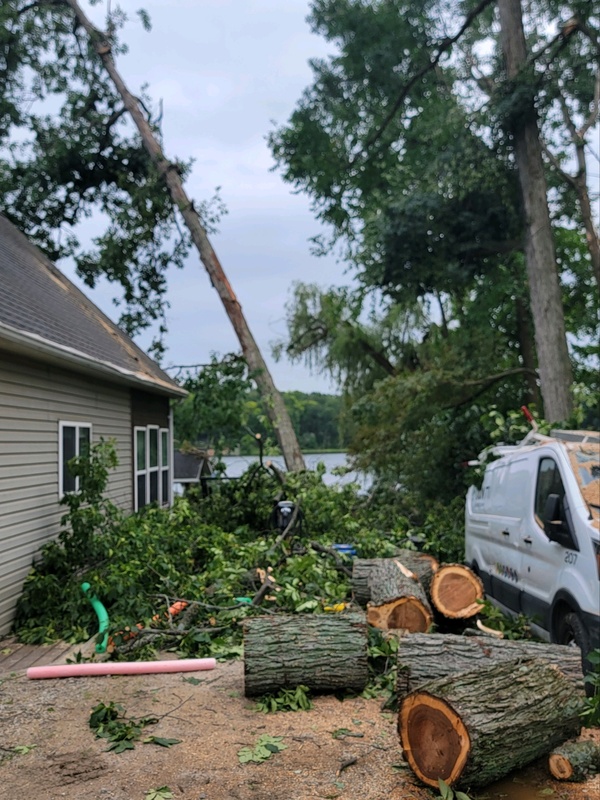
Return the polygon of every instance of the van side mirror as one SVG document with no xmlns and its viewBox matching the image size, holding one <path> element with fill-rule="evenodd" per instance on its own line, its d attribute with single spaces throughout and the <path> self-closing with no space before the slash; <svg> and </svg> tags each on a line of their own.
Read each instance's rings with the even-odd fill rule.
<svg viewBox="0 0 600 800">
<path fill-rule="evenodd" d="M 557 543 L 564 547 L 571 549 L 578 549 L 577 545 L 572 533 L 572 526 L 568 523 L 570 515 L 564 514 L 564 520 L 562 510 L 560 498 L 558 494 L 549 494 L 545 502 L 543 523 L 544 531 L 549 540 Z"/>
</svg>

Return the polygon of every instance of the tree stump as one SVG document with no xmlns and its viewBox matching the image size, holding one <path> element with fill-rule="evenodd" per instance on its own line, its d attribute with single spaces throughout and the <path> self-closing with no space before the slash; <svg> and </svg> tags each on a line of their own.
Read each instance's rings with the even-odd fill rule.
<svg viewBox="0 0 600 800">
<path fill-rule="evenodd" d="M 353 594 L 353 598 L 358 605 L 366 606 L 371 599 L 371 594 L 369 586 L 369 579 L 372 569 L 388 561 L 398 561 L 416 576 L 427 594 L 432 577 L 439 566 L 438 562 L 433 556 L 415 551 L 407 550 L 399 550 L 392 559 L 354 559 L 352 570 L 352 578 L 351 583 Z"/>
<path fill-rule="evenodd" d="M 257 696 L 303 685 L 316 692 L 333 692 L 349 689 L 360 693 L 368 683 L 367 647 L 368 637 L 365 619 L 361 613 L 330 615 L 270 615 L 246 620 L 244 624 L 244 667 L 246 696 Z"/>
<path fill-rule="evenodd" d="M 578 782 L 584 781 L 593 773 L 600 770 L 600 744 L 590 741 L 580 741 L 576 742 L 568 742 L 554 750 L 549 757 L 549 771 L 555 779 L 563 781 Z"/>
<path fill-rule="evenodd" d="M 578 735 L 581 728 L 579 713 L 583 707 L 583 697 L 574 693 L 571 682 L 555 667 L 537 659 L 518 659 L 431 682 L 403 699 L 399 714 L 399 732 L 405 756 L 416 775 L 427 785 L 437 787 L 440 778 L 450 785 L 459 785 L 468 789 L 484 786 L 550 752 L 556 745 Z"/>
<path fill-rule="evenodd" d="M 433 576 L 430 587 L 430 597 L 432 605 L 445 618 L 462 620 L 474 617 L 482 610 L 479 601 L 484 599 L 484 587 L 479 577 L 468 566 L 457 564 L 445 564 L 438 569 Z"/>
<path fill-rule="evenodd" d="M 580 655 L 577 649 L 566 646 L 525 641 L 500 640 L 487 637 L 432 633 L 428 634 L 412 633 L 400 635 L 397 659 L 397 689 L 400 699 L 430 681 L 512 660 L 516 658 L 539 658 L 558 667 L 577 691 L 584 692 L 584 686 Z"/>
<path fill-rule="evenodd" d="M 371 568 L 369 579 L 371 599 L 367 607 L 367 623 L 382 630 L 403 629 L 413 632 L 427 632 L 433 621 L 433 615 L 425 593 L 415 576 L 404 568 L 401 563 L 393 559 L 386 559 L 380 564 Z"/>
</svg>

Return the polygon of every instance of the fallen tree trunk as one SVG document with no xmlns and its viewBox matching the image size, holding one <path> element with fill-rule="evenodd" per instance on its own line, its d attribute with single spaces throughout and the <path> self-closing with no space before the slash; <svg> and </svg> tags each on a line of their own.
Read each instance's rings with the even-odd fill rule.
<svg viewBox="0 0 600 800">
<path fill-rule="evenodd" d="M 568 742 L 554 750 L 549 757 L 549 769 L 552 776 L 557 780 L 575 782 L 583 782 L 593 773 L 600 770 L 600 744 L 590 741 L 579 741 L 577 742 Z"/>
<path fill-rule="evenodd" d="M 539 658 L 558 667 L 577 690 L 583 693 L 584 687 L 580 653 L 577 649 L 566 646 L 525 641 L 500 640 L 488 637 L 432 633 L 431 634 L 409 633 L 400 636 L 397 658 L 397 692 L 401 698 L 431 681 L 478 668 L 482 668 L 520 658 Z"/>
<path fill-rule="evenodd" d="M 352 577 L 351 584 L 354 602 L 365 607 L 371 599 L 371 593 L 369 585 L 370 575 L 373 569 L 388 561 L 399 561 L 410 571 L 414 573 L 427 593 L 433 575 L 439 567 L 437 560 L 432 556 L 414 551 L 406 550 L 401 550 L 391 559 L 376 558 L 372 559 L 354 559 L 352 567 Z"/>
<path fill-rule="evenodd" d="M 427 632 L 433 621 L 433 614 L 426 595 L 415 575 L 404 568 L 402 564 L 394 559 L 386 559 L 371 569 L 369 577 L 371 600 L 367 607 L 367 621 L 370 625 L 384 630 L 403 629 L 413 632 Z"/>
<path fill-rule="evenodd" d="M 365 618 L 361 613 L 330 615 L 276 615 L 247 619 L 244 624 L 244 667 L 246 696 L 257 696 L 303 685 L 316 692 L 333 692 L 349 689 L 361 693 L 368 681 L 367 648 L 368 637 Z"/>
<path fill-rule="evenodd" d="M 432 605 L 443 617 L 454 620 L 459 619 L 463 620 L 475 617 L 481 610 L 480 602 L 484 597 L 484 588 L 480 579 L 469 567 L 459 564 L 444 564 L 436 571 L 432 578 L 430 588 L 430 597 Z"/>
<path fill-rule="evenodd" d="M 439 778 L 448 784 L 471 788 L 482 787 L 548 753 L 557 745 L 579 734 L 581 727 L 579 713 L 583 706 L 583 697 L 573 692 L 572 683 L 555 667 L 537 659 L 518 659 L 431 682 L 403 699 L 399 714 L 399 731 L 405 756 L 416 775 L 427 785 L 437 787 Z"/>
</svg>

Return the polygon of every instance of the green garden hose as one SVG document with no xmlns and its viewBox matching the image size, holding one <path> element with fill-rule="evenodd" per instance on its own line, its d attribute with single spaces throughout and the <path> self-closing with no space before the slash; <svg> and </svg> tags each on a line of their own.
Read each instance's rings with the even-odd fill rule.
<svg viewBox="0 0 600 800">
<path fill-rule="evenodd" d="M 92 591 L 89 583 L 85 582 L 81 586 L 82 590 L 91 604 L 98 618 L 99 626 L 98 636 L 102 635 L 102 640 L 96 644 L 95 649 L 96 653 L 105 653 L 108 645 L 108 639 L 109 619 L 108 614 L 105 608 Z"/>
</svg>

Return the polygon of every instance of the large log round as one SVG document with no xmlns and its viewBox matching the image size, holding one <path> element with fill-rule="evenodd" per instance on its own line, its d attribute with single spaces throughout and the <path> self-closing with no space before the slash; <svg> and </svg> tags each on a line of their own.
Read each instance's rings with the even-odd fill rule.
<svg viewBox="0 0 600 800">
<path fill-rule="evenodd" d="M 414 573 L 427 594 L 433 575 L 440 565 L 433 556 L 415 551 L 400 549 L 392 559 L 353 559 L 351 584 L 354 602 L 365 607 L 371 599 L 371 594 L 369 586 L 369 577 L 373 568 L 379 566 L 384 562 L 395 561 L 399 562 L 410 571 Z"/>
<path fill-rule="evenodd" d="M 247 619 L 244 624 L 244 667 L 246 696 L 258 696 L 304 685 L 316 692 L 334 692 L 348 689 L 361 693 L 368 681 L 367 645 L 368 641 L 366 622 L 362 613 L 328 615 L 275 615 Z"/>
<path fill-rule="evenodd" d="M 573 686 L 556 667 L 536 659 L 519 659 L 430 682 L 421 689 L 408 695 L 402 702 L 399 714 L 399 731 L 405 756 L 416 775 L 427 785 L 437 787 L 440 778 L 450 785 L 458 785 L 467 789 L 484 786 L 550 752 L 556 745 L 578 735 L 581 728 L 579 713 L 582 709 L 583 696 L 573 692 Z"/>
<path fill-rule="evenodd" d="M 584 692 L 584 687 L 580 653 L 576 648 L 565 646 L 517 640 L 502 640 L 481 636 L 467 636 L 433 633 L 429 634 L 407 633 L 399 636 L 399 645 L 397 657 L 397 687 L 399 698 L 429 682 L 455 674 L 512 660 L 518 657 L 542 659 L 558 667 L 571 682 L 577 691 Z"/>
<path fill-rule="evenodd" d="M 371 569 L 369 580 L 371 599 L 367 607 L 367 621 L 370 625 L 385 630 L 403 629 L 413 632 L 426 632 L 433 623 L 433 615 L 428 600 L 423 589 L 415 576 L 394 559 L 388 559 Z"/>
<path fill-rule="evenodd" d="M 549 757 L 549 771 L 555 779 L 563 781 L 578 782 L 584 781 L 592 774 L 600 770 L 600 744 L 592 741 L 580 741 L 576 742 L 568 742 L 554 750 Z"/>
<path fill-rule="evenodd" d="M 468 619 L 477 615 L 481 610 L 480 602 L 484 596 L 484 588 L 480 579 L 469 567 L 459 564 L 445 564 L 440 567 L 433 576 L 430 587 L 430 595 L 431 603 L 440 614 L 448 619 Z"/>
</svg>

